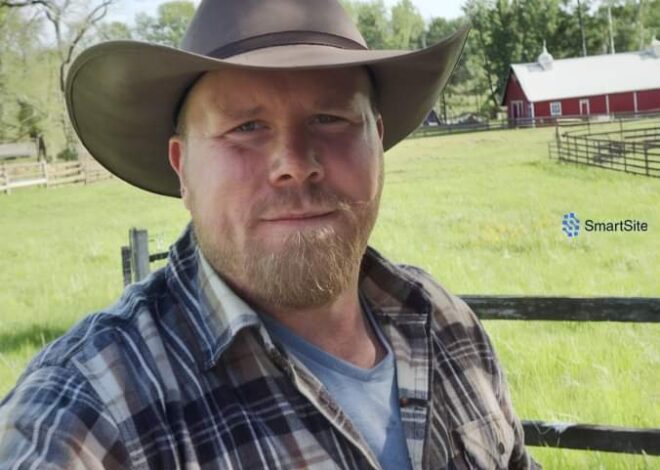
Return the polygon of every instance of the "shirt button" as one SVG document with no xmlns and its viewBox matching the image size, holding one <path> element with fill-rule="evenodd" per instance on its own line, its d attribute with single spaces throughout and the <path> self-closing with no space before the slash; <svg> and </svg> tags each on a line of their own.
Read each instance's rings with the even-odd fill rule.
<svg viewBox="0 0 660 470">
<path fill-rule="evenodd" d="M 409 402 L 409 399 L 405 397 L 402 397 L 399 399 L 400 407 L 404 408 L 408 406 Z"/>
<path fill-rule="evenodd" d="M 502 442 L 499 442 L 498 445 L 497 449 L 499 453 L 501 455 L 505 453 L 505 448 Z"/>
</svg>

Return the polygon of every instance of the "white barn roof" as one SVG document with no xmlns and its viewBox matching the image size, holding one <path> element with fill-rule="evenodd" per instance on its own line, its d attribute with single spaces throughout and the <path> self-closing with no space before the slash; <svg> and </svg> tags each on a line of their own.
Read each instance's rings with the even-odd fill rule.
<svg viewBox="0 0 660 470">
<path fill-rule="evenodd" d="M 512 68 L 528 100 L 532 102 L 633 91 L 660 89 L 660 54 L 654 40 L 653 46 L 645 51 L 602 55 L 555 60 L 550 55 L 550 63 L 544 68 L 539 62 L 523 64 L 513 64 Z M 543 57 L 546 62 L 548 57 Z"/>
</svg>

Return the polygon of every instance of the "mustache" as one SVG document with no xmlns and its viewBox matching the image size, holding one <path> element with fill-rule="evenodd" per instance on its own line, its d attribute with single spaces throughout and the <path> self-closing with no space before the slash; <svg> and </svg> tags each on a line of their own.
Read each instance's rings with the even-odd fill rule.
<svg viewBox="0 0 660 470">
<path fill-rule="evenodd" d="M 258 220 L 266 214 L 290 211 L 298 211 L 310 209 L 321 209 L 331 211 L 350 212 L 353 207 L 364 205 L 364 203 L 352 200 L 326 188 L 318 186 L 306 186 L 302 188 L 277 188 L 274 193 L 257 201 L 252 207 L 249 215 L 251 220 Z"/>
</svg>

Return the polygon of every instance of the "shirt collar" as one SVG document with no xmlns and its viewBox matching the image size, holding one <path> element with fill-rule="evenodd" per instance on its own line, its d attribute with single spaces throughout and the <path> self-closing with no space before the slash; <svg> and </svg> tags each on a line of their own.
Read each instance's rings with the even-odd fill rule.
<svg viewBox="0 0 660 470">
<path fill-rule="evenodd" d="M 261 322 L 255 311 L 237 295 L 230 288 L 216 273 L 199 248 L 191 224 L 190 224 L 170 250 L 167 270 L 168 286 L 185 313 L 184 319 L 188 322 L 202 357 L 200 358 L 204 369 L 212 367 L 232 342 L 240 331 L 247 327 L 260 326 Z"/>
<path fill-rule="evenodd" d="M 206 370 L 214 365 L 240 332 L 246 327 L 258 327 L 265 344 L 272 345 L 271 340 L 257 313 L 225 283 L 199 249 L 191 223 L 170 250 L 168 269 L 168 285 L 182 307 L 198 341 L 202 356 L 203 366 Z M 368 248 L 362 261 L 360 287 L 378 322 L 410 322 L 428 324 L 429 301 L 419 283 L 398 266 L 393 265 L 372 248 Z"/>
</svg>

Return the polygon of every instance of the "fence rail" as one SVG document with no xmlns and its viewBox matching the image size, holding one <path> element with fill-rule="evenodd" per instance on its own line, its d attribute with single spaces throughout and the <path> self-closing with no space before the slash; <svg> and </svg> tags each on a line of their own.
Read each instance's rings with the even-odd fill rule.
<svg viewBox="0 0 660 470">
<path fill-rule="evenodd" d="M 610 297 L 594 298 L 495 296 L 461 295 L 480 319 L 488 320 L 592 321 L 635 322 L 660 323 L 660 298 L 614 298 Z M 576 423 L 556 423 L 523 419 L 526 445 L 635 454 L 660 455 L 660 428 L 634 428 Z M 143 280 L 150 272 L 150 262 L 167 259 L 167 252 L 149 254 L 148 231 L 133 228 L 129 232 L 129 245 L 121 247 L 122 272 L 125 285 Z"/>
<path fill-rule="evenodd" d="M 18 163 L 0 163 L 0 192 L 10 194 L 13 189 L 35 186 L 55 187 L 67 184 L 86 184 L 111 177 L 110 173 L 93 160 L 84 160 L 84 161 L 49 163 L 44 162 Z"/>
<path fill-rule="evenodd" d="M 513 296 L 484 296 L 460 295 L 482 320 L 522 320 L 545 321 L 597 321 L 620 322 L 653 323 L 660 322 L 660 299 L 632 297 L 594 297 L 584 298 Z"/>
<path fill-rule="evenodd" d="M 589 122 L 568 126 L 567 123 L 557 122 L 554 141 L 548 145 L 549 158 L 564 162 L 585 165 L 652 177 L 660 177 L 660 114 L 649 114 L 644 116 L 636 116 L 636 120 L 629 116 L 625 116 L 615 121 L 599 122 Z"/>
<path fill-rule="evenodd" d="M 522 424 L 525 432 L 525 445 L 536 446 L 621 453 L 634 454 L 643 454 L 656 456 L 660 455 L 660 429 L 647 429 L 568 423 L 551 423 L 540 421 L 533 421 L 523 420 Z"/>
</svg>

